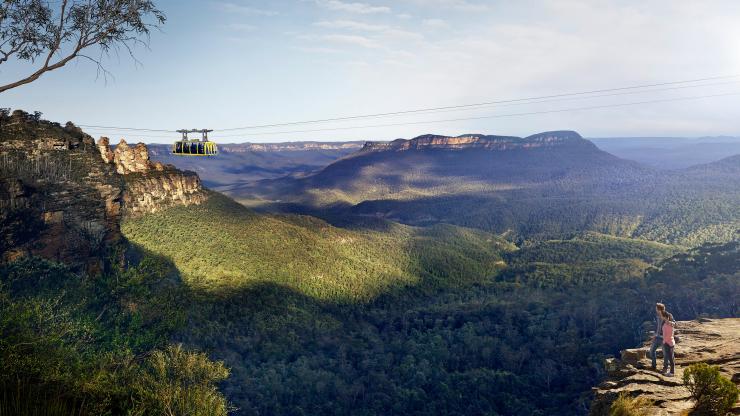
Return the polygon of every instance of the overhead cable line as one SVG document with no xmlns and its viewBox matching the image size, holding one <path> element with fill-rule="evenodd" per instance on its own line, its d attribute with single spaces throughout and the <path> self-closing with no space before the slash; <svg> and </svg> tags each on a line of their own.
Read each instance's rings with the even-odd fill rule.
<svg viewBox="0 0 740 416">
<path fill-rule="evenodd" d="M 274 132 L 250 133 L 257 136 L 264 135 L 304 133 L 330 131 L 349 130 L 382 127 L 414 125 L 476 120 L 523 116 L 533 115 L 558 113 L 599 109 L 631 106 L 647 104 L 682 101 L 727 96 L 735 96 L 740 95 L 740 92 L 706 95 L 655 100 L 641 101 L 625 103 L 590 106 L 561 109 L 514 113 L 474 117 L 456 118 L 452 119 L 436 120 L 380 124 L 357 126 L 352 126 L 303 130 L 281 131 Z M 245 135 L 241 134 L 239 135 L 222 135 L 219 137 L 242 137 Z"/>
<path fill-rule="evenodd" d="M 311 120 L 230 128 L 216 130 L 222 132 L 297 125 L 341 121 L 389 116 L 405 115 L 419 113 L 439 112 L 452 110 L 473 109 L 486 106 L 524 104 L 555 101 L 550 99 L 563 99 L 567 97 L 586 96 L 578 98 L 595 98 L 609 95 L 593 95 L 601 93 L 641 89 L 653 87 L 693 83 L 724 79 L 738 78 L 740 75 L 725 75 L 687 80 L 675 81 L 596 90 L 512 99 L 484 102 L 478 103 L 426 108 L 390 112 Z M 156 129 L 92 125 L 81 124 L 79 127 L 94 129 L 129 131 L 174 133 L 176 129 Z M 685 87 L 696 87 L 717 85 L 721 83 L 694 85 Z M 550 100 L 548 101 L 534 101 L 536 100 Z M 669 89 L 679 89 L 674 87 Z"/>
<path fill-rule="evenodd" d="M 508 103 L 554 98 L 602 93 L 670 85 L 693 83 L 705 81 L 734 78 L 740 77 L 740 75 L 728 75 L 724 76 L 720 76 L 668 82 L 604 89 L 550 95 L 513 99 L 492 101 L 470 104 L 457 105 L 407 110 L 391 112 L 321 119 L 282 123 L 258 125 L 221 129 L 218 131 L 231 131 L 295 125 L 308 124 L 348 120 L 396 115 L 417 113 L 441 110 L 466 108 Z"/>
<path fill-rule="evenodd" d="M 493 104 L 478 108 L 449 109 L 445 110 L 431 111 L 422 114 L 436 114 L 450 112 L 476 110 L 493 107 L 505 107 L 529 105 L 536 104 L 589 99 L 629 95 L 641 94 L 676 90 L 703 87 L 733 84 L 737 84 L 740 80 L 730 81 L 692 85 L 687 85 L 653 89 L 636 91 L 616 92 L 616 93 L 569 97 L 562 98 L 546 99 L 536 101 L 509 103 L 497 104 Z"/>
</svg>

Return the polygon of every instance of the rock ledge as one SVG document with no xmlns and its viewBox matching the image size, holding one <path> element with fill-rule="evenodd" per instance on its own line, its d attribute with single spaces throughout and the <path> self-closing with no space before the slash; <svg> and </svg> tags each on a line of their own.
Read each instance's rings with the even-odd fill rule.
<svg viewBox="0 0 740 416">
<path fill-rule="evenodd" d="M 648 398 L 655 403 L 649 414 L 659 416 L 686 414 L 694 405 L 687 390 L 683 385 L 682 378 L 684 369 L 694 363 L 705 362 L 712 365 L 719 365 L 722 373 L 736 384 L 740 384 L 740 318 L 728 318 L 724 319 L 701 319 L 693 321 L 679 321 L 677 327 L 680 342 L 676 346 L 676 373 L 674 377 L 666 377 L 656 371 L 650 369 L 651 363 L 647 355 L 650 345 L 648 340 L 641 348 L 624 350 L 620 359 L 606 359 L 606 367 L 609 377 L 593 390 L 594 394 L 590 415 L 594 416 L 607 415 L 611 404 L 621 392 L 628 392 L 632 397 L 640 396 Z M 740 403 L 735 406 L 733 414 L 740 414 Z M 658 370 L 662 365 L 662 357 L 658 354 Z"/>
</svg>

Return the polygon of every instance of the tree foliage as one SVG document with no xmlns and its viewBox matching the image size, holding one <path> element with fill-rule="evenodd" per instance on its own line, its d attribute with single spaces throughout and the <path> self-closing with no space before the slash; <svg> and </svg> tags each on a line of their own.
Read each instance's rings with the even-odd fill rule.
<svg viewBox="0 0 740 416">
<path fill-rule="evenodd" d="M 740 392 L 737 386 L 731 381 L 721 375 L 718 366 L 714 366 L 703 363 L 698 363 L 690 366 L 684 371 L 683 381 L 696 403 L 692 414 L 697 416 L 722 415 L 728 414 L 731 409 L 738 399 Z"/>
<path fill-rule="evenodd" d="M 165 261 L 148 257 L 137 267 L 92 279 L 75 274 L 64 266 L 33 258 L 20 260 L 0 267 L 0 415 L 91 415 L 114 414 L 151 415 L 225 415 L 228 408 L 226 401 L 215 385 L 229 374 L 222 363 L 210 361 L 204 354 L 190 351 L 169 343 L 174 330 L 183 325 L 183 314 L 177 305 L 188 296 L 167 278 L 168 271 Z"/>
<path fill-rule="evenodd" d="M 101 62 L 101 57 L 110 51 L 122 48 L 133 57 L 133 47 L 137 44 L 144 44 L 151 28 L 164 23 L 166 18 L 151 0 L 62 0 L 54 3 L 42 0 L 7 0 L 0 3 L 0 65 L 10 60 L 28 61 L 35 64 L 35 71 L 16 81 L 0 86 L 0 93 L 34 81 L 47 72 L 60 68 L 76 58 L 83 58 L 94 62 L 101 71 L 106 72 Z"/>
</svg>

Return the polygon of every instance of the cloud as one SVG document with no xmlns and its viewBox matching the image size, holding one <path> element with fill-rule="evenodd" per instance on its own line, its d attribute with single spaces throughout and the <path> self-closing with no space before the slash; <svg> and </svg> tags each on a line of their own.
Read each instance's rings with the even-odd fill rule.
<svg viewBox="0 0 740 416">
<path fill-rule="evenodd" d="M 364 22 L 352 20 L 335 20 L 331 21 L 320 21 L 313 24 L 314 26 L 319 27 L 336 30 L 346 30 L 356 32 L 363 32 L 372 36 L 375 41 L 379 43 L 385 43 L 387 48 L 392 48 L 394 43 L 412 41 L 419 41 L 423 39 L 423 35 L 415 32 L 404 30 L 399 28 L 386 25 L 382 25 L 372 24 Z"/>
<path fill-rule="evenodd" d="M 319 39 L 325 41 L 329 42 L 347 44 L 355 46 L 359 46 L 365 48 L 374 49 L 379 48 L 379 44 L 373 40 L 367 37 L 356 35 L 334 34 L 326 35 L 319 36 Z"/>
<path fill-rule="evenodd" d="M 297 47 L 296 49 L 302 52 L 314 54 L 336 54 L 341 53 L 341 51 L 337 49 L 325 47 Z"/>
<path fill-rule="evenodd" d="M 441 19 L 425 19 L 422 21 L 423 25 L 430 27 L 439 29 L 448 28 L 449 26 L 446 21 L 445 21 Z"/>
<path fill-rule="evenodd" d="M 229 13 L 236 13 L 244 15 L 255 16 L 274 16 L 278 15 L 278 11 L 256 8 L 249 6 L 234 3 L 230 2 L 218 2 L 214 4 L 222 11 Z"/>
<path fill-rule="evenodd" d="M 226 28 L 232 31 L 237 32 L 250 32 L 254 31 L 258 28 L 257 27 L 253 25 L 241 23 L 234 23 L 226 25 Z"/>
<path fill-rule="evenodd" d="M 388 13 L 392 11 L 388 6 L 376 6 L 365 3 L 355 2 L 347 2 L 340 0 L 316 0 L 316 3 L 320 6 L 330 10 L 361 14 L 367 14 Z"/>
<path fill-rule="evenodd" d="M 336 20 L 332 21 L 323 21 L 315 22 L 314 26 L 333 29 L 347 29 L 365 31 L 381 31 L 385 30 L 388 26 L 379 25 L 375 25 L 357 21 L 347 20 Z"/>
<path fill-rule="evenodd" d="M 483 2 L 475 2 L 467 0 L 408 0 L 420 6 L 429 7 L 427 8 L 436 9 L 443 8 L 467 12 L 476 12 L 491 11 L 492 6 Z"/>
</svg>

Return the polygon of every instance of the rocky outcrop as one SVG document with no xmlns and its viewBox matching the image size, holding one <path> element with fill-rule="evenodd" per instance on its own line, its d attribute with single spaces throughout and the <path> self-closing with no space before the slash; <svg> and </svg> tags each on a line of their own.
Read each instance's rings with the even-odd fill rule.
<svg viewBox="0 0 740 416">
<path fill-rule="evenodd" d="M 148 151 L 145 144 L 139 143 L 132 148 L 128 145 L 126 141 L 122 139 L 113 152 L 116 169 L 119 174 L 138 173 L 144 173 L 149 171 L 150 165 Z"/>
<path fill-rule="evenodd" d="M 148 213 L 157 212 L 176 205 L 198 205 L 205 201 L 208 197 L 201 184 L 200 178 L 194 172 L 184 171 L 169 168 L 154 171 L 148 174 L 126 179 L 127 184 L 123 199 L 124 207 L 128 216 L 135 217 Z"/>
<path fill-rule="evenodd" d="M 139 143 L 132 147 L 123 138 L 114 150 L 110 150 L 108 138 L 103 137 L 98 142 L 97 146 L 102 160 L 115 166 L 116 171 L 124 177 L 126 184 L 122 199 L 124 215 L 134 217 L 149 213 L 157 212 L 175 205 L 188 205 L 199 204 L 207 200 L 207 194 L 203 188 L 199 177 L 194 172 L 180 171 L 173 166 L 150 161 L 148 149 L 144 143 Z"/>
<path fill-rule="evenodd" d="M 16 111 L 9 120 L 4 120 L 0 128 L 0 229 L 2 236 L 0 247 L 0 262 L 28 255 L 36 255 L 80 267 L 94 274 L 103 268 L 110 249 L 122 240 L 120 231 L 121 199 L 125 184 L 113 168 L 100 159 L 93 139 L 70 123 L 63 127 Z"/>
<path fill-rule="evenodd" d="M 591 145 L 589 141 L 584 140 L 578 133 L 570 131 L 556 131 L 542 133 L 524 138 L 509 136 L 495 136 L 475 134 L 454 137 L 435 135 L 424 135 L 409 140 L 399 139 L 389 142 L 367 142 L 361 150 L 365 152 L 372 151 L 399 151 L 433 149 L 455 150 L 476 149 L 496 150 L 500 151 L 533 148 L 569 145 Z"/>
<path fill-rule="evenodd" d="M 11 116 L 0 119 L 0 262 L 12 260 L 23 256 L 36 255 L 67 264 L 94 274 L 104 269 L 114 257 L 124 240 L 121 234 L 120 225 L 123 218 L 158 211 L 176 205 L 200 204 L 208 197 L 196 173 L 179 171 L 172 166 L 150 162 L 146 146 L 141 143 L 131 147 L 123 141 L 111 151 L 108 138 L 101 138 L 97 143 L 73 124 L 62 125 L 42 120 L 38 116 L 17 111 Z"/>
<path fill-rule="evenodd" d="M 714 365 L 719 365 L 723 374 L 737 384 L 740 384 L 740 318 L 729 318 L 725 319 L 704 319 L 678 322 L 677 328 L 680 340 L 675 349 L 676 361 L 676 375 L 670 378 L 650 369 L 651 364 L 647 354 L 649 347 L 649 340 L 641 348 L 624 350 L 620 359 L 611 358 L 606 360 L 607 379 L 594 389 L 594 397 L 590 414 L 594 416 L 608 415 L 609 407 L 621 392 L 625 392 L 634 397 L 638 396 L 648 398 L 654 402 L 649 414 L 659 416 L 686 414 L 694 405 L 682 381 L 684 368 L 695 363 L 704 362 Z M 734 414 L 740 414 L 740 403 L 734 408 Z M 659 354 L 658 368 L 662 365 Z"/>
</svg>

